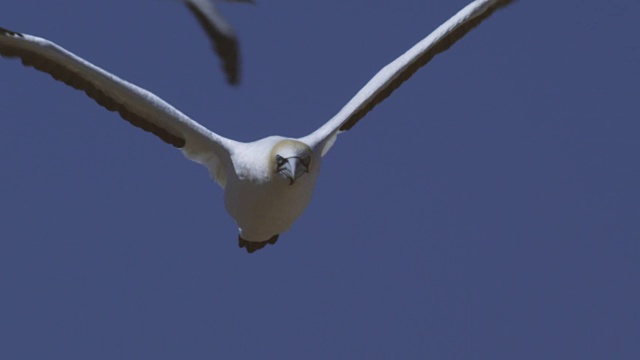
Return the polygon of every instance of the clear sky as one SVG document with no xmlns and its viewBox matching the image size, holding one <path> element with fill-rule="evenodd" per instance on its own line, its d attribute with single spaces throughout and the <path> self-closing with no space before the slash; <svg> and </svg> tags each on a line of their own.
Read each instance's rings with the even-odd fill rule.
<svg viewBox="0 0 640 360">
<path fill-rule="evenodd" d="M 0 359 L 221 359 L 266 358 L 531 359 L 640 358 L 640 172 L 639 163 L 640 3 L 635 0 L 605 0 L 521 1 L 497 13 L 445 53 L 437 57 L 338 141 L 326 158 L 311 205 L 290 231 L 282 234 L 279 243 L 251 255 L 237 248 L 237 226 L 224 209 L 222 192 L 201 166 L 184 159 L 181 153 L 102 108 L 85 95 L 15 61 L 0 60 Z M 270 135 L 303 136 L 333 116 L 377 71 L 467 4 L 467 0 L 341 1 L 260 1 L 256 6 L 221 3 L 220 7 L 241 37 L 243 76 L 240 88 L 228 87 L 205 36 L 187 10 L 177 2 L 152 0 L 60 1 L 6 1 L 0 13 L 0 26 L 50 39 L 88 60 L 151 91 L 219 134 L 246 142 Z"/>
</svg>

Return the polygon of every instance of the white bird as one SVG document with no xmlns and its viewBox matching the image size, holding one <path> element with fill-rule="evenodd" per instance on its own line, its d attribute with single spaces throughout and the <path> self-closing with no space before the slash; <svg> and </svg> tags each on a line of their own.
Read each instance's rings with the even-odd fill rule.
<svg viewBox="0 0 640 360">
<path fill-rule="evenodd" d="M 229 85 L 237 85 L 240 79 L 240 52 L 237 38 L 235 32 L 232 27 L 224 18 L 217 9 L 214 4 L 213 0 L 183 0 L 187 7 L 196 18 L 210 40 L 213 48 L 221 59 L 223 68 Z M 255 3 L 255 0 L 224 0 L 230 2 L 236 2 Z"/>
<path fill-rule="evenodd" d="M 20 58 L 23 64 L 51 74 L 54 78 L 84 92 L 99 104 L 111 111 L 116 111 L 131 124 L 154 134 L 164 141 L 180 149 L 187 158 L 205 166 L 215 180 L 224 190 L 225 207 L 239 226 L 239 245 L 251 253 L 269 244 L 274 244 L 280 234 L 290 228 L 309 203 L 321 166 L 322 158 L 335 142 L 337 135 L 352 128 L 365 114 L 388 96 L 415 72 L 437 54 L 445 50 L 498 9 L 510 4 L 515 0 L 475 0 L 402 55 L 383 68 L 330 120 L 314 132 L 302 138 L 271 136 L 254 142 L 244 143 L 225 138 L 210 131 L 153 94 L 119 78 L 89 63 L 48 40 L 0 28 L 0 52 L 3 56 Z"/>
</svg>

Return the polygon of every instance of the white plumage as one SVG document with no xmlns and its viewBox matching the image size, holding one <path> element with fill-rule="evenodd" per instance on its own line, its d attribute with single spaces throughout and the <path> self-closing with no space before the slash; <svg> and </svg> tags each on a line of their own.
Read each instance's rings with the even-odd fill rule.
<svg viewBox="0 0 640 360">
<path fill-rule="evenodd" d="M 307 136 L 297 139 L 273 136 L 249 143 L 244 143 L 225 138 L 208 130 L 153 94 L 121 79 L 85 61 L 48 40 L 0 28 L 0 52 L 3 56 L 20 58 L 24 64 L 45 72 L 73 87 L 84 91 L 99 104 L 112 111 L 116 111 L 126 120 L 136 126 L 154 134 L 164 141 L 182 150 L 186 157 L 205 166 L 225 192 L 225 207 L 239 225 L 239 245 L 251 252 L 276 242 L 279 234 L 289 229 L 309 203 L 320 169 L 323 155 L 331 148 L 338 134 L 350 129 L 369 111 L 388 96 L 417 70 L 437 54 L 445 50 L 499 8 L 510 4 L 514 0 L 476 0 L 464 8 L 412 48 L 378 72 L 334 117 L 317 130 Z"/>
</svg>

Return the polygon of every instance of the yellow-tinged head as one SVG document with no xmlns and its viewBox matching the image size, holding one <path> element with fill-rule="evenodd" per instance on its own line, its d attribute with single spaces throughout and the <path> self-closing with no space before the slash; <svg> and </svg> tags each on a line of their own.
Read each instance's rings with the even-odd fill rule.
<svg viewBox="0 0 640 360">
<path fill-rule="evenodd" d="M 307 145 L 299 141 L 288 139 L 278 142 L 273 148 L 270 155 L 270 166 L 274 173 L 278 174 L 289 181 L 290 186 L 299 178 L 311 170 L 313 153 L 311 148 Z"/>
</svg>

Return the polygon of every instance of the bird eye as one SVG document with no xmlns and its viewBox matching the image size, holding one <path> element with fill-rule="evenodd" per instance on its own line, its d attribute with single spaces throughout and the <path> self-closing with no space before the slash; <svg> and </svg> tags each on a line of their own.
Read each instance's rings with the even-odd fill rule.
<svg viewBox="0 0 640 360">
<path fill-rule="evenodd" d="M 301 161 L 304 166 L 308 167 L 310 163 L 311 159 L 311 157 L 309 156 L 306 157 L 301 160 Z"/>
<path fill-rule="evenodd" d="M 278 167 L 280 167 L 286 163 L 287 161 L 287 160 L 279 155 L 276 155 L 276 162 Z"/>
</svg>

